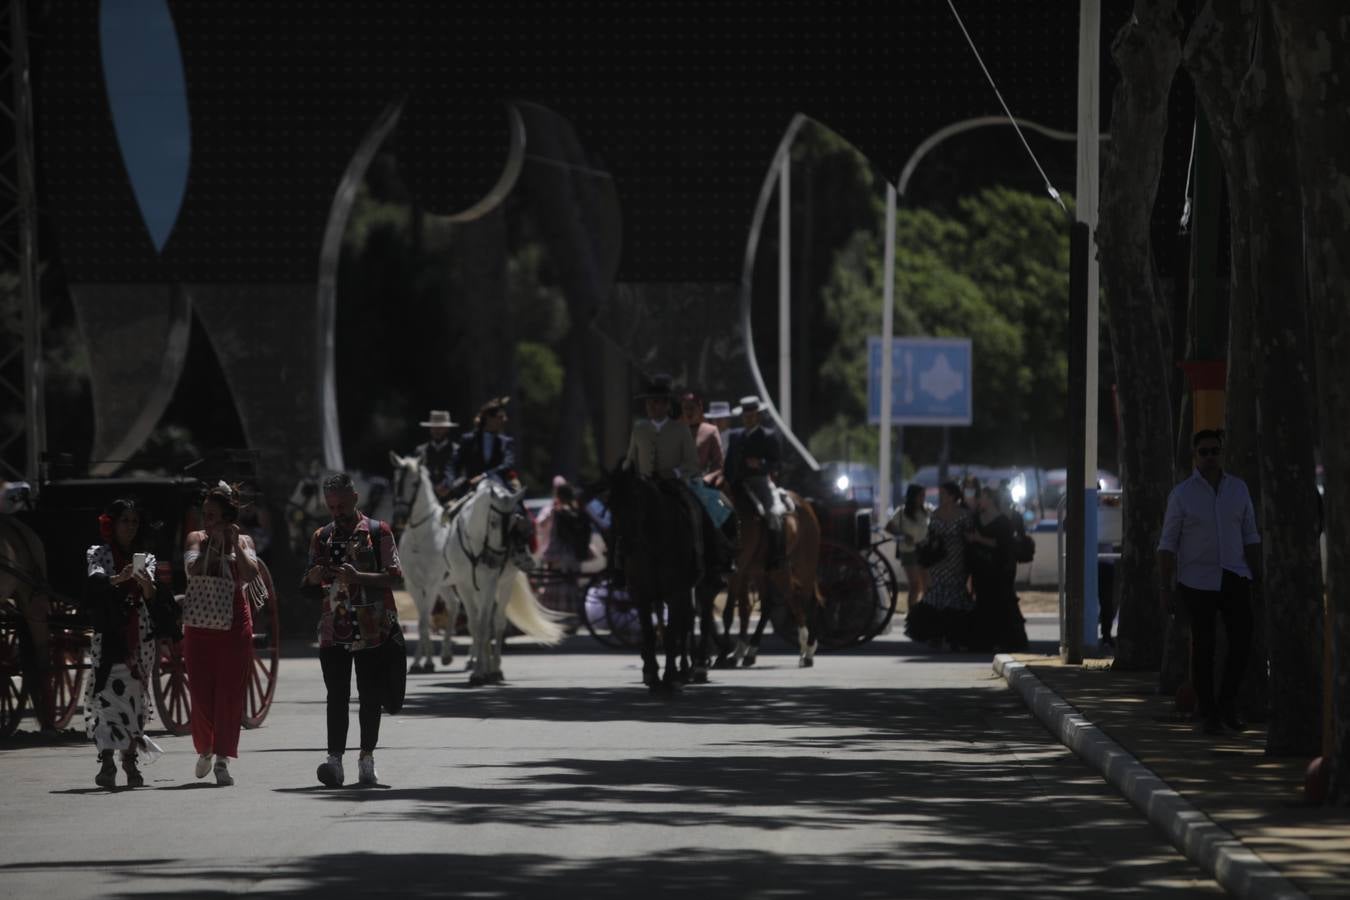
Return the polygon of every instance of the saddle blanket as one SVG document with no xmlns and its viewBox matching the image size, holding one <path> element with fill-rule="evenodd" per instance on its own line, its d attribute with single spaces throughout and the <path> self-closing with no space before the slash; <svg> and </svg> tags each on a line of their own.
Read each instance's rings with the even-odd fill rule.
<svg viewBox="0 0 1350 900">
<path fill-rule="evenodd" d="M 687 483 L 712 520 L 714 525 L 720 528 L 731 515 L 733 511 L 724 494 L 719 490 L 705 484 L 700 478 L 688 479 Z"/>
</svg>

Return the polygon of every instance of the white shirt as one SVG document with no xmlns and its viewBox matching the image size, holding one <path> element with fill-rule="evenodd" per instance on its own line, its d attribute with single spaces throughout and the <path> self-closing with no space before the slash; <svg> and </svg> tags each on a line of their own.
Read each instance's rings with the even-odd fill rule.
<svg viewBox="0 0 1350 900">
<path fill-rule="evenodd" d="M 657 431 L 660 432 L 668 420 L 670 419 L 666 418 L 660 419 L 649 419 Z"/>
<path fill-rule="evenodd" d="M 1219 591 L 1224 570 L 1249 579 L 1253 576 L 1245 560 L 1244 547 L 1261 543 L 1247 486 L 1241 479 L 1227 474 L 1222 475 L 1216 491 L 1197 469 L 1190 478 L 1176 486 L 1169 496 L 1158 548 L 1177 554 L 1177 583 L 1193 589 Z"/>
</svg>

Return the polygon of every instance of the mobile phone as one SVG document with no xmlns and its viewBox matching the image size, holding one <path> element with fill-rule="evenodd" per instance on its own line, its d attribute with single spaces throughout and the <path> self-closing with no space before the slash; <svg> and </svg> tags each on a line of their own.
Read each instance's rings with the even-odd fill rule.
<svg viewBox="0 0 1350 900">
<path fill-rule="evenodd" d="M 133 553 L 132 565 L 133 572 L 144 575 L 146 573 L 148 558 L 148 554 L 144 553 Z"/>
</svg>

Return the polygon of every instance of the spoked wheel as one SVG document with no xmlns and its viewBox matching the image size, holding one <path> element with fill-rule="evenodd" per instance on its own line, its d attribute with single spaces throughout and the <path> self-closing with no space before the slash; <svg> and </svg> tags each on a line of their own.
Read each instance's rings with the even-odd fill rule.
<svg viewBox="0 0 1350 900">
<path fill-rule="evenodd" d="M 49 640 L 49 664 L 46 695 L 43 699 L 46 705 L 45 716 L 41 717 L 43 724 L 57 730 L 67 728 L 82 702 L 82 690 L 88 667 L 86 660 L 87 637 L 82 629 L 54 626 L 51 630 Z"/>
<path fill-rule="evenodd" d="M 863 643 L 874 634 L 877 600 L 873 572 L 867 561 L 851 547 L 825 539 L 821 544 L 817 575 L 819 588 L 826 605 L 820 610 L 814 632 L 820 649 L 837 650 Z M 794 647 L 798 647 L 796 626 L 784 602 L 773 602 L 769 608 L 770 621 L 777 635 Z"/>
<path fill-rule="evenodd" d="M 872 572 L 876 605 L 873 624 L 863 642 L 873 638 L 885 631 L 896 611 L 899 588 L 898 578 L 891 562 L 874 546 L 865 557 Z"/>
<path fill-rule="evenodd" d="M 0 619 L 0 738 L 10 737 L 16 731 L 25 709 L 27 699 L 23 689 L 23 675 L 19 647 L 18 622 L 7 616 Z"/>
<path fill-rule="evenodd" d="M 642 635 L 639 609 L 626 590 L 615 584 L 612 573 L 600 572 L 587 582 L 582 605 L 582 617 L 590 634 L 603 645 L 614 648 L 631 649 L 641 647 Z"/>
<path fill-rule="evenodd" d="M 183 641 L 159 640 L 157 647 L 154 681 L 154 694 L 161 721 L 167 731 L 176 735 L 185 735 L 191 732 L 191 697 L 189 692 L 187 670 L 183 655 Z"/>
<path fill-rule="evenodd" d="M 279 664 L 279 603 L 270 572 L 263 562 L 259 560 L 260 578 L 264 591 L 254 591 L 249 599 L 252 603 L 253 629 L 252 657 L 249 668 L 243 725 L 250 729 L 259 727 L 267 716 L 275 694 Z"/>
</svg>

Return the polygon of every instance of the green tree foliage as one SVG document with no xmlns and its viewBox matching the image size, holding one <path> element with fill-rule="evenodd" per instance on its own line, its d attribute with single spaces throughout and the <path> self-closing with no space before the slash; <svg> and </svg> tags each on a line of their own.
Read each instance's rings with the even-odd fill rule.
<svg viewBox="0 0 1350 900">
<path fill-rule="evenodd" d="M 1062 456 L 1067 379 L 1066 347 L 1069 239 L 1067 218 L 1052 200 L 1002 188 L 991 188 L 960 201 L 957 214 L 949 218 L 924 210 L 902 209 L 897 217 L 895 291 L 897 335 L 970 337 L 973 346 L 975 415 L 972 427 L 953 431 L 953 456 L 988 462 L 1031 460 L 1033 440 L 1039 457 Z M 822 392 L 835 399 L 836 418 L 815 433 L 811 445 L 824 449 L 838 447 L 846 433 L 853 448 L 875 447 L 876 438 L 866 439 L 866 347 L 868 336 L 880 332 L 884 254 L 876 227 L 857 230 L 836 254 L 831 274 L 822 294 L 824 320 L 836 338 L 823 356 L 817 372 Z M 917 436 L 932 443 L 932 434 Z"/>
</svg>

